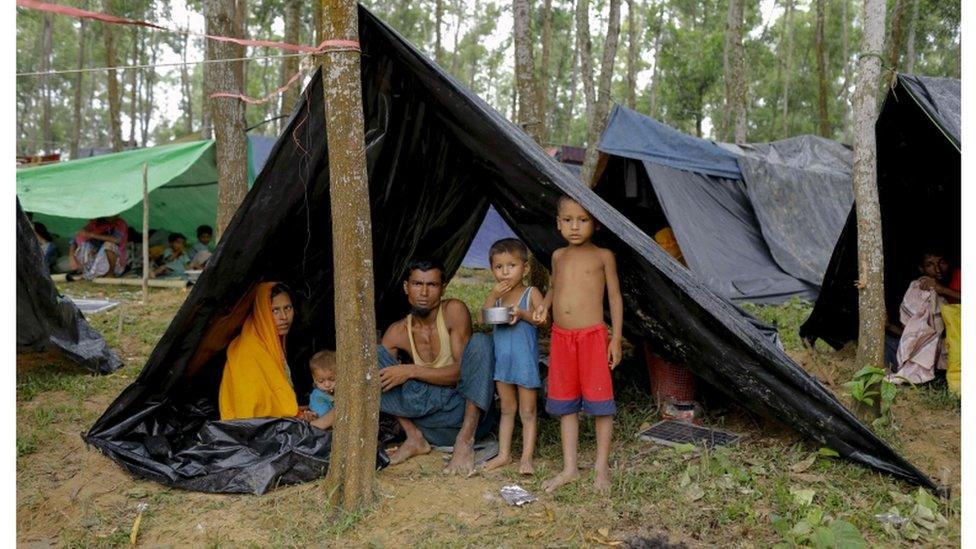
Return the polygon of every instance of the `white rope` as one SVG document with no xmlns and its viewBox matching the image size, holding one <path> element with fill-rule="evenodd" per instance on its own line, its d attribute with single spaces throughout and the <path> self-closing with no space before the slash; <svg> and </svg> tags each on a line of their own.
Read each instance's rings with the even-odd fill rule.
<svg viewBox="0 0 976 549">
<path fill-rule="evenodd" d="M 302 53 L 295 53 L 293 54 L 283 54 L 263 56 L 231 58 L 232 59 L 218 59 L 195 61 L 168 63 L 153 64 L 127 65 L 112 67 L 103 67 L 91 68 L 58 70 L 38 72 L 17 73 L 16 77 L 37 76 L 46 76 L 64 74 L 71 74 L 93 72 L 151 68 L 188 66 L 213 63 L 247 61 L 252 60 L 275 59 L 308 56 L 312 54 Z"/>
</svg>

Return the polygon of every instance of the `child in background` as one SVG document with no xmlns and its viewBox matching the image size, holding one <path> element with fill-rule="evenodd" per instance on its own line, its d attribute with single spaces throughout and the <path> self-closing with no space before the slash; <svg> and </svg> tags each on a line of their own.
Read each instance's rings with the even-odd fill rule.
<svg viewBox="0 0 976 549">
<path fill-rule="evenodd" d="M 484 465 L 484 470 L 493 470 L 511 462 L 511 443 L 517 411 L 522 421 L 522 452 L 519 469 L 522 474 L 534 473 L 533 458 L 537 428 L 536 403 L 538 390 L 541 386 L 538 368 L 537 327 L 541 322 L 534 320 L 531 313 L 543 303 L 543 296 L 537 288 L 527 286 L 522 282 L 529 269 L 529 251 L 519 239 L 507 238 L 494 242 L 489 251 L 490 267 L 497 283 L 485 299 L 484 308 L 504 306 L 510 309 L 512 317 L 509 325 L 496 325 L 493 332 L 494 354 L 494 378 L 501 402 L 501 416 L 499 430 L 499 454 Z"/>
<path fill-rule="evenodd" d="M 558 200 L 557 228 L 569 245 L 555 251 L 552 256 L 551 286 L 542 304 L 535 310 L 533 317 L 536 322 L 545 322 L 551 305 L 553 318 L 546 412 L 560 416 L 563 459 L 563 470 L 554 477 L 543 483 L 543 488 L 550 493 L 565 484 L 579 478 L 577 459 L 579 410 L 595 416 L 597 443 L 594 488 L 598 493 L 608 493 L 610 488 L 609 455 L 612 438 L 613 416 L 616 412 L 610 371 L 621 361 L 623 306 L 614 256 L 611 251 L 594 245 L 590 240 L 597 227 L 595 220 L 579 203 L 564 195 Z M 609 338 L 604 320 L 604 293 L 608 296 L 613 336 Z"/>
<path fill-rule="evenodd" d="M 211 256 L 213 250 L 210 244 L 212 240 L 213 232 L 213 228 L 208 225 L 201 225 L 196 228 L 197 242 L 190 248 L 189 256 L 191 259 L 191 267 L 201 269 L 205 267 Z"/>
<path fill-rule="evenodd" d="M 334 422 L 334 409 L 333 400 L 336 382 L 335 375 L 336 364 L 335 353 L 329 350 L 323 350 L 314 354 L 309 361 L 309 366 L 315 388 L 311 392 L 309 400 L 309 410 L 316 415 L 310 420 L 310 424 L 320 429 L 330 429 Z"/>
<path fill-rule="evenodd" d="M 186 271 L 190 263 L 190 257 L 185 247 L 186 243 L 186 238 L 182 233 L 175 232 L 168 235 L 169 247 L 164 252 L 162 260 L 162 264 L 153 271 L 153 276 L 161 278 L 186 278 Z"/>
</svg>

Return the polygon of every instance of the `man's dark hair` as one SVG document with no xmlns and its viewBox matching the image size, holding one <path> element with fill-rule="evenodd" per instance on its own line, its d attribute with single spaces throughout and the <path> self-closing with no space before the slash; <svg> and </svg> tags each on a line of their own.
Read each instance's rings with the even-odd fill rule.
<svg viewBox="0 0 976 549">
<path fill-rule="evenodd" d="M 281 282 L 277 282 L 271 289 L 270 294 L 270 298 L 273 299 L 278 295 L 284 293 L 290 297 L 292 296 L 290 288 L 285 284 Z"/>
<path fill-rule="evenodd" d="M 52 242 L 53 238 L 47 228 L 43 223 L 39 222 L 34 222 L 33 225 L 35 232 L 40 236 L 47 242 Z"/>
<path fill-rule="evenodd" d="M 440 271 L 441 275 L 441 283 L 444 283 L 444 276 L 445 268 L 439 261 L 427 258 L 414 258 L 408 263 L 406 272 L 404 276 L 404 281 L 408 280 L 411 274 L 414 270 L 418 270 L 425 272 L 435 269 Z"/>
<path fill-rule="evenodd" d="M 175 233 L 170 233 L 168 236 L 168 241 L 170 244 L 174 243 L 174 242 L 179 239 L 183 239 L 185 243 L 186 242 L 186 238 L 184 234 L 177 232 L 173 232 Z"/>
<path fill-rule="evenodd" d="M 518 257 L 524 262 L 529 260 L 529 250 L 523 242 L 516 238 L 504 238 L 493 243 L 489 250 L 489 264 L 492 262 L 495 255 L 503 253 L 509 253 Z"/>
<path fill-rule="evenodd" d="M 949 259 L 942 248 L 936 245 L 929 245 L 927 246 L 923 246 L 919 251 L 916 257 L 916 262 L 918 266 L 923 265 L 926 257 L 932 256 L 933 257 L 939 257 L 945 260 Z"/>
<path fill-rule="evenodd" d="M 198 238 L 204 234 L 208 234 L 213 235 L 213 228 L 208 225 L 199 225 L 196 230 L 196 234 Z"/>
</svg>

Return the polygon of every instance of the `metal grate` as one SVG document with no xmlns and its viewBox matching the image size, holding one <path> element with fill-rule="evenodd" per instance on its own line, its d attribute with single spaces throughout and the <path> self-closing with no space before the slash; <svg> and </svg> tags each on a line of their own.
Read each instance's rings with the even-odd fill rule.
<svg viewBox="0 0 976 549">
<path fill-rule="evenodd" d="M 689 443 L 699 445 L 703 445 L 709 448 L 717 445 L 728 446 L 737 444 L 742 435 L 700 426 L 685 422 L 673 420 L 665 420 L 657 423 L 639 434 L 640 439 L 647 441 L 669 446 L 676 446 Z"/>
</svg>

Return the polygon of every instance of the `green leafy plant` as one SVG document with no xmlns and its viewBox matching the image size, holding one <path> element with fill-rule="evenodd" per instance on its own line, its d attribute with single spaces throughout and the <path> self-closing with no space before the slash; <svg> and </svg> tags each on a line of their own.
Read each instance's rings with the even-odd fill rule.
<svg viewBox="0 0 976 549">
<path fill-rule="evenodd" d="M 891 423 L 891 406 L 897 394 L 897 389 L 895 385 L 885 379 L 886 371 L 874 366 L 865 366 L 855 374 L 852 380 L 842 384 L 853 399 L 869 408 L 877 410 L 879 414 L 874 422 L 875 426 L 887 425 Z"/>
</svg>

